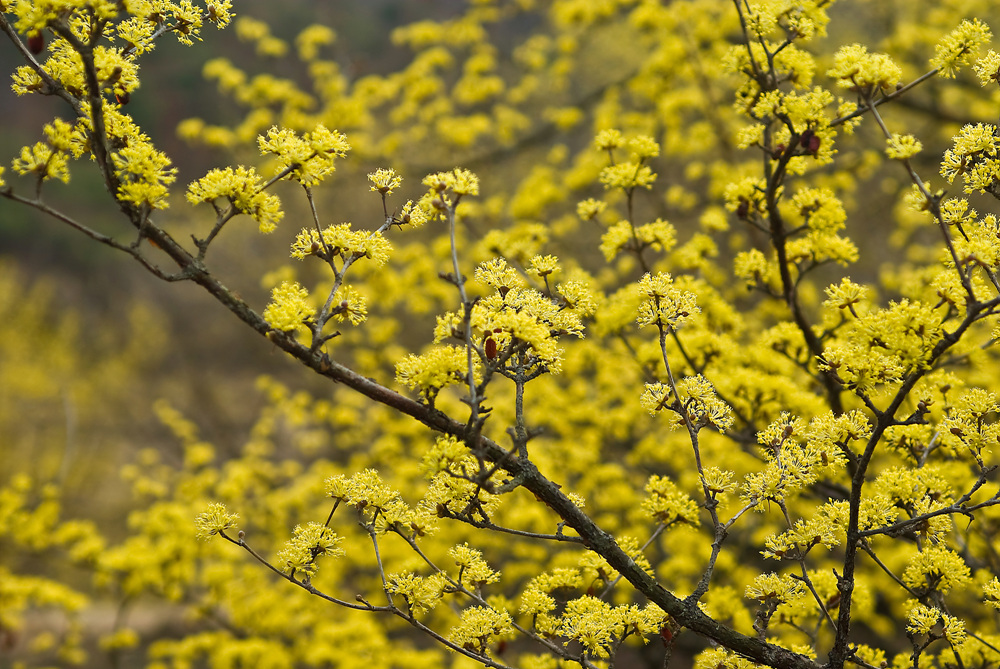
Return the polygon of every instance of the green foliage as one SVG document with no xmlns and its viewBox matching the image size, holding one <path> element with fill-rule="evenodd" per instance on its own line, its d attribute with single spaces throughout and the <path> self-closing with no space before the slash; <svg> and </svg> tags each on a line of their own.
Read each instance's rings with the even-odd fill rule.
<svg viewBox="0 0 1000 669">
<path fill-rule="evenodd" d="M 989 50 L 988 3 L 946 4 L 916 12 L 893 3 L 532 0 L 473 3 L 455 19 L 414 22 L 391 35 L 413 58 L 397 72 L 353 78 L 327 54 L 338 37 L 331 26 L 305 27 L 292 48 L 263 21 L 231 16 L 230 2 L 0 1 L 0 27 L 25 59 L 13 74 L 15 92 L 60 97 L 56 117 L 0 173 L 0 196 L 47 214 L 92 240 L 123 252 L 161 280 L 196 283 L 256 333 L 331 385 L 317 397 L 262 376 L 257 390 L 268 399 L 235 457 L 201 437 L 197 425 L 163 401 L 153 408 L 180 445 L 179 460 L 143 447 L 121 473 L 133 497 L 123 528 L 106 528 L 69 512 L 55 477 L 16 464 L 0 483 L 0 636 L 28 664 L 93 662 L 82 620 L 95 602 L 117 600 L 121 612 L 97 644 L 115 665 L 126 653 L 152 667 L 333 666 L 609 667 L 618 662 L 705 667 L 1000 667 L 997 447 L 1000 436 L 995 344 L 1000 337 L 1000 229 L 989 196 L 1000 197 L 996 109 L 1000 56 Z M 245 113 L 226 128 L 189 118 L 177 130 L 184 141 L 216 148 L 240 164 L 216 167 L 178 192 L 176 168 L 128 114 L 129 98 L 141 95 L 139 61 L 169 33 L 188 46 L 231 22 L 261 58 L 295 59 L 294 78 L 249 73 L 229 60 L 212 60 L 202 72 Z M 57 358 L 75 334 L 71 317 L 49 327 L 0 273 L 0 309 L 21 318 L 0 340 L 25 350 L 16 382 L 51 397 L 44 369 L 77 378 L 75 358 Z M 295 262 L 258 268 L 271 298 L 253 305 L 225 284 L 213 260 L 232 238 L 231 220 L 245 215 Z M 44 196 L 79 169 L 96 169 L 132 233 L 56 209 Z M 140 628 L 128 612 L 151 599 L 184 610 L 181 635 Z M 838 28 L 839 12 L 894 27 L 880 42 Z M 62 632 L 35 632 L 33 615 L 58 608 Z M 141 354 L 107 355 L 123 378 Z M 931 186 L 932 170 L 968 199 Z M 92 580 L 63 578 L 72 563 Z M 49 555 L 41 571 L 22 556 Z M 16 423 L 0 407 L 0 428 Z"/>
</svg>

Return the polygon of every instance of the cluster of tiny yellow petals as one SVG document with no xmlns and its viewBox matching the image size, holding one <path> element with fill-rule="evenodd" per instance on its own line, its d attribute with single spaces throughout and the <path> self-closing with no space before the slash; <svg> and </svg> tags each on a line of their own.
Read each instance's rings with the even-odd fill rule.
<svg viewBox="0 0 1000 669">
<path fill-rule="evenodd" d="M 745 594 L 747 598 L 769 603 L 784 603 L 789 602 L 803 595 L 805 591 L 805 587 L 801 581 L 787 576 L 781 576 L 772 572 L 756 576 L 751 584 L 746 587 Z"/>
<path fill-rule="evenodd" d="M 732 426 L 734 418 L 731 408 L 719 398 L 714 386 L 701 375 L 682 378 L 676 385 L 681 396 L 680 403 L 676 401 L 672 390 L 668 384 L 658 383 L 647 383 L 640 399 L 641 406 L 653 416 L 667 408 L 676 413 L 676 419 L 671 422 L 671 427 L 682 428 L 689 424 L 695 430 L 710 424 L 723 431 Z"/>
<path fill-rule="evenodd" d="M 935 55 L 931 60 L 931 66 L 939 69 L 942 76 L 947 77 L 954 77 L 959 66 L 970 63 L 977 56 L 980 46 L 992 40 L 992 34 L 988 26 L 978 19 L 962 20 L 958 27 L 939 41 L 935 48 Z"/>
<path fill-rule="evenodd" d="M 834 66 L 826 74 L 838 80 L 839 86 L 861 91 L 870 91 L 892 89 L 902 78 L 902 70 L 888 55 L 868 52 L 866 47 L 858 44 L 841 47 L 834 57 Z"/>
<path fill-rule="evenodd" d="M 258 146 L 262 155 L 271 154 L 277 157 L 280 170 L 287 170 L 290 177 L 306 186 L 314 186 L 335 171 L 335 159 L 344 157 L 351 148 L 345 136 L 320 124 L 311 131 L 300 136 L 291 129 L 271 127 L 266 134 L 258 137 Z"/>
<path fill-rule="evenodd" d="M 478 266 L 475 273 L 476 281 L 496 291 L 474 303 L 471 318 L 473 331 L 487 335 L 498 352 L 511 347 L 525 347 L 527 355 L 518 362 L 538 371 L 558 373 L 561 363 L 561 349 L 558 344 L 558 338 L 567 334 L 583 337 L 583 324 L 581 318 L 593 312 L 597 305 L 587 285 L 579 281 L 569 281 L 555 285 L 556 296 L 547 295 L 533 288 L 526 287 L 522 276 L 502 258 L 495 258 Z M 462 340 L 464 336 L 459 314 L 452 312 L 439 317 L 435 332 L 435 340 L 440 341 L 451 338 Z M 538 255 L 539 268 L 544 272 L 558 266 L 555 258 L 546 259 Z M 495 354 L 487 354 L 487 360 L 493 359 Z"/>
<path fill-rule="evenodd" d="M 950 183 L 960 176 L 964 182 L 963 189 L 966 193 L 989 191 L 1000 178 L 1000 141 L 994 125 L 981 123 L 965 125 L 954 138 L 954 146 L 945 152 L 940 169 L 940 174 Z"/>
<path fill-rule="evenodd" d="M 252 217 L 258 222 L 259 230 L 263 233 L 272 232 L 284 215 L 279 198 L 275 195 L 264 192 L 262 180 L 253 167 L 238 166 L 211 170 L 203 177 L 189 185 L 186 196 L 188 201 L 193 204 L 204 202 L 210 203 L 219 198 L 225 198 L 239 211 Z"/>
<path fill-rule="evenodd" d="M 592 198 L 587 199 L 579 202 L 577 206 L 577 215 L 583 220 L 592 220 L 602 213 L 607 207 L 607 203 L 600 200 L 596 200 Z"/>
<path fill-rule="evenodd" d="M 449 385 L 468 382 L 468 357 L 465 348 L 445 345 L 446 346 L 435 346 L 423 355 L 409 355 L 395 364 L 396 381 L 409 388 L 419 391 L 428 401 L 432 401 L 441 389 Z"/>
<path fill-rule="evenodd" d="M 328 496 L 336 500 L 344 501 L 360 509 L 373 509 L 382 512 L 402 501 L 399 492 L 384 482 L 376 469 L 366 469 L 346 478 L 342 475 L 335 475 L 325 480 L 325 487 Z"/>
<path fill-rule="evenodd" d="M 298 52 L 299 58 L 304 61 L 310 61 L 315 59 L 319 52 L 320 47 L 329 45 L 334 43 L 336 39 L 336 35 L 335 31 L 326 25 L 314 24 L 301 31 L 296 38 L 296 45 Z"/>
<path fill-rule="evenodd" d="M 698 505 L 669 478 L 653 475 L 648 481 L 645 488 L 647 495 L 642 504 L 642 510 L 654 520 L 663 525 L 670 525 L 676 523 L 698 524 Z"/>
<path fill-rule="evenodd" d="M 945 637 L 950 643 L 958 645 L 965 641 L 967 635 L 964 622 L 957 618 L 938 609 L 909 599 L 907 603 L 909 608 L 907 612 L 907 630 L 912 634 L 929 635 L 940 625 Z"/>
<path fill-rule="evenodd" d="M 479 179 L 475 174 L 468 170 L 461 168 L 456 168 L 450 171 L 431 174 L 424 178 L 423 184 L 438 192 L 450 189 L 456 196 L 468 195 L 479 196 Z"/>
<path fill-rule="evenodd" d="M 363 258 L 372 260 L 376 265 L 381 266 L 387 261 L 392 247 L 387 239 L 378 231 L 354 230 L 350 223 L 343 223 L 324 228 L 321 233 L 314 228 L 304 228 L 297 236 L 291 247 L 290 255 L 300 260 L 312 255 L 329 260 L 337 255 L 346 261 L 350 259 Z"/>
<path fill-rule="evenodd" d="M 45 180 L 56 178 L 64 182 L 69 181 L 68 158 L 64 152 L 55 150 L 46 142 L 38 142 L 31 146 L 25 146 L 21 148 L 20 156 L 12 161 L 12 167 L 15 172 L 22 175 L 32 173 L 40 180 Z"/>
<path fill-rule="evenodd" d="M 474 589 L 478 589 L 485 585 L 497 582 L 501 574 L 491 569 L 483 558 L 481 552 L 464 544 L 452 547 L 449 551 L 449 555 L 459 568 L 459 574 L 456 581 L 464 585 L 470 586 Z"/>
<path fill-rule="evenodd" d="M 887 145 L 886 154 L 890 159 L 903 160 L 911 158 L 922 150 L 922 143 L 911 134 L 902 135 L 894 133 L 891 138 L 887 140 Z"/>
<path fill-rule="evenodd" d="M 309 292 L 297 282 L 283 281 L 280 285 L 272 290 L 271 300 L 263 312 L 263 317 L 268 324 L 276 330 L 288 332 L 302 329 L 315 314 L 315 309 L 309 302 Z"/>
<path fill-rule="evenodd" d="M 985 602 L 994 609 L 1000 609 L 1000 578 L 994 576 L 992 580 L 983 585 L 983 591 Z"/>
<path fill-rule="evenodd" d="M 630 162 L 623 162 L 606 167 L 601 171 L 599 179 L 606 189 L 616 189 L 629 190 L 641 187 L 650 190 L 657 176 L 648 165 Z"/>
<path fill-rule="evenodd" d="M 700 312 L 695 294 L 678 288 L 669 274 L 663 273 L 652 274 L 648 273 L 639 280 L 639 290 L 645 298 L 640 304 L 637 321 L 640 328 L 653 324 L 675 330 L 680 327 L 694 315 Z"/>
<path fill-rule="evenodd" d="M 974 65 L 974 69 L 982 86 L 986 86 L 992 83 L 1000 83 L 1000 54 L 990 49 L 986 55 L 976 61 Z"/>
<path fill-rule="evenodd" d="M 132 137 L 128 145 L 111 155 L 112 161 L 119 184 L 117 196 L 120 200 L 140 207 L 145 206 L 155 209 L 162 209 L 168 206 L 167 197 L 169 193 L 167 186 L 175 180 L 177 171 L 163 152 L 156 150 L 144 136 Z"/>
<path fill-rule="evenodd" d="M 510 289 L 524 286 L 524 281 L 515 269 L 509 266 L 503 258 L 495 258 L 481 264 L 476 268 L 474 276 L 476 281 L 493 289 L 507 293 Z"/>
<path fill-rule="evenodd" d="M 660 145 L 652 138 L 645 135 L 639 135 L 630 139 L 627 144 L 628 147 L 632 152 L 637 160 L 643 160 L 659 156 L 660 152 Z"/>
<path fill-rule="evenodd" d="M 218 503 L 211 503 L 208 507 L 206 511 L 198 515 L 195 521 L 196 530 L 196 534 L 199 539 L 206 540 L 219 533 L 236 527 L 236 522 L 239 518 L 239 514 L 230 513 L 224 504 Z"/>
<path fill-rule="evenodd" d="M 366 298 L 351 286 L 342 286 L 334 293 L 333 302 L 336 306 L 332 312 L 335 319 L 340 322 L 349 321 L 354 327 L 366 321 L 368 312 Z"/>
<path fill-rule="evenodd" d="M 867 287 L 855 283 L 845 276 L 839 284 L 835 284 L 828 286 L 825 290 L 827 298 L 824 302 L 825 306 L 842 310 L 846 309 L 855 314 L 855 306 L 867 298 L 869 290 Z"/>
<path fill-rule="evenodd" d="M 933 591 L 944 593 L 971 583 L 970 569 L 961 556 L 941 545 L 929 544 L 917 553 L 904 570 L 902 580 L 912 592 L 925 593 Z"/>
<path fill-rule="evenodd" d="M 542 278 L 552 275 L 558 272 L 560 268 L 558 258 L 551 255 L 537 255 L 532 257 L 528 272 Z"/>
<path fill-rule="evenodd" d="M 402 178 L 396 174 L 394 170 L 379 168 L 373 173 L 368 174 L 368 180 L 372 182 L 371 191 L 378 192 L 386 195 L 391 194 L 394 189 L 398 188 L 401 184 Z"/>
<path fill-rule="evenodd" d="M 411 612 L 418 613 L 433 609 L 440 600 L 448 584 L 446 577 L 439 573 L 426 577 L 417 576 L 410 573 L 395 573 L 388 575 L 386 580 L 388 593 L 401 595 L 405 600 Z"/>
<path fill-rule="evenodd" d="M 676 230 L 670 223 L 661 219 L 657 219 L 653 222 L 634 227 L 628 220 L 622 220 L 608 228 L 601 238 L 600 249 L 606 260 L 610 262 L 625 249 L 637 254 L 647 248 L 660 252 L 668 252 L 673 249 L 676 244 Z"/>
<path fill-rule="evenodd" d="M 607 129 L 599 132 L 595 139 L 595 146 L 598 150 L 605 151 L 612 151 L 625 143 L 625 138 L 619 130 L 615 129 Z"/>
<path fill-rule="evenodd" d="M 301 575 L 310 578 L 316 574 L 318 567 L 316 560 L 320 557 L 327 556 L 338 557 L 344 555 L 344 550 L 339 546 L 344 538 L 338 536 L 330 527 L 316 522 L 309 522 L 304 526 L 298 525 L 294 528 L 292 537 L 277 554 L 275 560 L 280 569 L 291 576 Z"/>
<path fill-rule="evenodd" d="M 512 635 L 514 631 L 513 622 L 508 612 L 489 607 L 475 606 L 462 611 L 459 623 L 449 631 L 448 637 L 453 643 L 466 650 L 479 654 L 485 655 L 493 641 L 505 638 Z"/>
</svg>

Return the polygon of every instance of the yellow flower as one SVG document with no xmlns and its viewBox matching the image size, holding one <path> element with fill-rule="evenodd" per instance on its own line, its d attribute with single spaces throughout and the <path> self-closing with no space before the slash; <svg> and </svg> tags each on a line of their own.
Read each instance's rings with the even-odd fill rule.
<svg viewBox="0 0 1000 669">
<path fill-rule="evenodd" d="M 847 46 L 841 47 L 834 59 L 834 67 L 827 71 L 827 75 L 838 80 L 840 86 L 854 90 L 865 91 L 894 88 L 902 76 L 902 70 L 888 55 L 876 53 L 870 54 L 864 46 L 857 44 Z"/>
<path fill-rule="evenodd" d="M 886 150 L 887 156 L 892 159 L 903 160 L 907 159 L 919 153 L 922 149 L 922 143 L 910 134 L 904 135 L 894 134 L 891 139 L 887 140 L 888 146 Z"/>
<path fill-rule="evenodd" d="M 319 557 L 326 556 L 339 557 L 346 553 L 339 545 L 344 539 L 338 536 L 331 528 L 316 522 L 309 522 L 305 526 L 297 525 L 293 531 L 293 536 L 276 555 L 275 560 L 280 569 L 294 577 L 297 573 L 309 578 L 316 574 L 318 567 L 316 561 Z"/>
<path fill-rule="evenodd" d="M 579 202 L 577 206 L 577 215 L 583 220 L 591 220 L 595 218 L 607 208 L 607 203 L 602 201 L 589 198 Z"/>
<path fill-rule="evenodd" d="M 975 63 L 974 68 L 982 86 L 986 86 L 991 83 L 1000 83 L 1000 55 L 991 49 L 985 56 L 981 58 Z"/>
<path fill-rule="evenodd" d="M 959 65 L 968 64 L 976 55 L 981 45 L 988 42 L 992 38 L 992 34 L 988 26 L 978 19 L 963 20 L 957 28 L 939 41 L 935 48 L 935 55 L 931 60 L 931 67 L 939 68 L 943 77 L 954 77 Z"/>
<path fill-rule="evenodd" d="M 220 503 L 211 503 L 206 511 L 198 515 L 195 522 L 196 528 L 196 535 L 199 539 L 206 540 L 219 533 L 236 527 L 236 522 L 239 518 L 239 514 L 229 513 L 225 505 Z"/>
<path fill-rule="evenodd" d="M 624 138 L 621 132 L 615 129 L 607 129 L 599 132 L 595 139 L 595 145 L 598 150 L 605 151 L 610 151 L 620 146 L 624 143 Z"/>
<path fill-rule="evenodd" d="M 402 178 L 397 175 L 394 170 L 378 168 L 374 173 L 368 174 L 368 179 L 372 182 L 371 191 L 378 192 L 385 195 L 391 194 L 394 189 L 400 186 Z"/>
<path fill-rule="evenodd" d="M 637 321 L 639 327 L 656 324 L 672 329 L 677 329 L 694 315 L 700 312 L 695 295 L 688 291 L 684 291 L 676 287 L 671 276 L 665 273 L 658 273 L 654 275 L 646 273 L 639 282 L 639 289 L 647 298 L 640 303 Z"/>
<path fill-rule="evenodd" d="M 263 312 L 263 317 L 268 324 L 276 330 L 291 331 L 304 328 L 307 321 L 315 315 L 315 308 L 308 303 L 309 292 L 297 282 L 282 281 L 281 285 L 272 290 L 271 301 Z"/>
</svg>

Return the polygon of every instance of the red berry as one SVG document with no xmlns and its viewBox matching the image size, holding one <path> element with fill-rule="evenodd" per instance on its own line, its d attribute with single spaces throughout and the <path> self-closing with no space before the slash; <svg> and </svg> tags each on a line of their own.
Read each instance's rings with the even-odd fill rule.
<svg viewBox="0 0 1000 669">
<path fill-rule="evenodd" d="M 492 360 L 496 358 L 497 354 L 497 346 L 496 342 L 492 337 L 488 337 L 485 342 L 485 352 L 487 359 Z"/>
<path fill-rule="evenodd" d="M 40 31 L 33 31 L 28 36 L 27 43 L 28 47 L 32 54 L 37 55 L 43 51 L 45 46 L 45 41 L 44 34 Z"/>
<path fill-rule="evenodd" d="M 821 140 L 819 136 L 815 135 L 811 135 L 807 148 L 809 152 L 814 155 L 818 152 L 821 144 Z"/>
</svg>

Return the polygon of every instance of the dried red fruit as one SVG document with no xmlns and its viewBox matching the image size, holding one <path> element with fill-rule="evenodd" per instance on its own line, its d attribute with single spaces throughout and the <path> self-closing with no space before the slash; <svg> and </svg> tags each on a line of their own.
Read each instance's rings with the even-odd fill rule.
<svg viewBox="0 0 1000 669">
<path fill-rule="evenodd" d="M 818 151 L 820 147 L 821 143 L 820 137 L 816 135 L 811 135 L 807 148 L 807 149 L 811 154 L 815 155 Z"/>
<path fill-rule="evenodd" d="M 496 358 L 497 354 L 497 346 L 496 342 L 492 337 L 488 337 L 485 341 L 485 345 L 484 346 L 487 359 L 492 360 Z"/>
<path fill-rule="evenodd" d="M 37 55 L 43 51 L 45 47 L 45 41 L 44 34 L 40 31 L 34 31 L 28 34 L 27 43 L 28 47 L 32 54 Z"/>
</svg>

